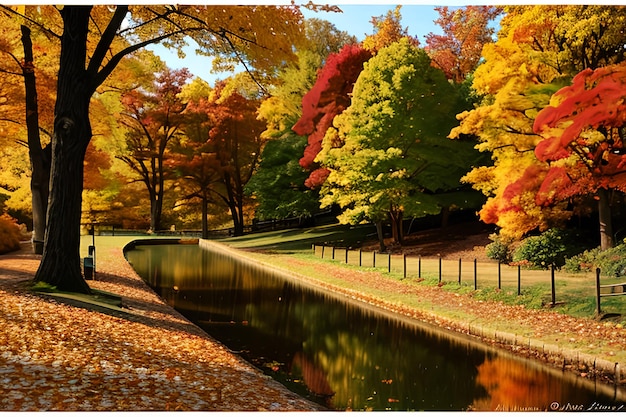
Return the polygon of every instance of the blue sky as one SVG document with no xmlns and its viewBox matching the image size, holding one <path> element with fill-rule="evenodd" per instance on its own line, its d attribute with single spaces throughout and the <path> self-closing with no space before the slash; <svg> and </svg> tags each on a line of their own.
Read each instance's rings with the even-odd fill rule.
<svg viewBox="0 0 626 417">
<path fill-rule="evenodd" d="M 370 34 L 374 31 L 370 22 L 372 17 L 384 15 L 395 8 L 395 4 L 378 4 L 338 4 L 344 13 L 316 13 L 308 11 L 304 11 L 305 18 L 317 17 L 334 23 L 339 30 L 343 30 L 355 36 L 361 41 L 366 34 Z M 151 47 L 167 64 L 170 68 L 177 69 L 187 67 L 194 75 L 202 78 L 213 85 L 216 79 L 226 78 L 229 74 L 210 74 L 210 58 L 203 56 L 196 56 L 194 52 L 195 45 L 190 45 L 186 51 L 186 57 L 182 60 L 177 57 L 176 53 L 159 46 Z M 401 11 L 403 27 L 408 27 L 409 35 L 418 36 L 423 45 L 425 36 L 431 32 L 439 33 L 439 28 L 432 22 L 438 17 L 438 13 L 434 10 L 435 6 L 410 4 L 403 4 Z"/>
</svg>

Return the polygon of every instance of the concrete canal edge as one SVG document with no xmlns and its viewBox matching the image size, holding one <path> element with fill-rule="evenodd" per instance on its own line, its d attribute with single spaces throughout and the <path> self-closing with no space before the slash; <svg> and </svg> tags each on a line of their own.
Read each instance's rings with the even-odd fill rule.
<svg viewBox="0 0 626 417">
<path fill-rule="evenodd" d="M 376 303 L 360 298 L 356 292 L 317 280 L 316 278 L 301 274 L 272 264 L 259 259 L 246 252 L 216 241 L 199 239 L 199 247 L 227 255 L 254 266 L 266 268 L 280 274 L 290 280 L 325 291 L 329 291 L 346 296 L 348 301 L 356 302 L 366 308 L 372 308 L 390 314 L 399 319 L 403 319 L 448 333 L 452 337 L 465 337 L 468 342 L 478 343 L 486 349 L 495 349 L 499 352 L 521 358 L 534 360 L 548 366 L 554 372 L 565 372 L 574 378 L 581 378 L 583 382 L 594 385 L 595 389 L 620 401 L 626 402 L 626 377 L 625 364 L 608 360 L 557 345 L 551 344 L 525 336 L 480 326 L 474 326 L 466 322 L 456 322 L 449 318 L 435 315 L 428 311 L 421 311 L 415 308 L 410 309 L 419 313 L 419 317 L 411 316 L 397 310 L 398 307 L 379 299 Z M 441 326 L 446 322 L 453 324 L 452 326 Z M 602 382 L 599 386 L 596 381 Z"/>
</svg>

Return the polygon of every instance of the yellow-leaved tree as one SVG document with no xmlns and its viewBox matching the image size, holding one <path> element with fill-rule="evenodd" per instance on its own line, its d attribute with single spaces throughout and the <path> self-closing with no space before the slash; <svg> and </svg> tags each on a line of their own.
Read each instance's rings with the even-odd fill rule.
<svg viewBox="0 0 626 417">
<path fill-rule="evenodd" d="M 562 202 L 549 206 L 539 206 L 534 198 L 548 169 L 548 164 L 537 159 L 533 151 L 541 139 L 533 130 L 533 123 L 538 112 L 548 105 L 551 95 L 567 83 L 575 74 L 583 69 L 621 62 L 624 58 L 623 38 L 619 35 L 624 28 L 626 11 L 623 7 L 607 6 L 536 6 L 506 6 L 497 42 L 485 45 L 483 52 L 484 62 L 475 70 L 473 89 L 483 97 L 481 105 L 459 115 L 460 125 L 451 131 L 450 137 L 457 138 L 464 134 L 476 135 L 479 139 L 478 150 L 491 153 L 493 165 L 473 168 L 463 179 L 485 194 L 489 198 L 480 212 L 481 220 L 498 225 L 503 235 L 518 238 L 533 230 L 543 230 L 561 224 L 575 213 L 581 214 L 585 205 Z M 519 187 L 521 178 L 534 183 Z"/>
<path fill-rule="evenodd" d="M 66 5 L 62 6 L 43 6 L 33 9 L 53 18 L 30 19 L 22 9 L 2 6 L 3 10 L 25 25 L 43 28 L 60 43 L 59 65 L 52 147 L 51 185 L 43 257 L 35 278 L 61 289 L 89 293 L 90 289 L 81 275 L 79 251 L 80 241 L 81 197 L 83 184 L 83 164 L 86 151 L 92 137 L 92 128 L 89 118 L 90 100 L 123 58 L 150 44 L 161 42 L 173 48 L 184 45 L 186 37 L 191 37 L 198 43 L 201 54 L 221 57 L 217 64 L 222 65 L 237 61 L 256 71 L 258 78 L 273 74 L 276 65 L 282 65 L 293 58 L 293 43 L 300 38 L 302 15 L 298 6 L 212 6 L 206 5 L 102 6 Z"/>
</svg>

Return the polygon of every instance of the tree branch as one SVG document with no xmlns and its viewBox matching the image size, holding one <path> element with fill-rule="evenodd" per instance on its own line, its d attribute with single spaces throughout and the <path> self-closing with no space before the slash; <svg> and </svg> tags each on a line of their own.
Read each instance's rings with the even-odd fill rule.
<svg viewBox="0 0 626 417">
<path fill-rule="evenodd" d="M 109 22 L 106 29 L 102 34 L 94 52 L 90 60 L 87 70 L 90 73 L 96 73 L 102 64 L 107 52 L 112 44 L 115 37 L 124 19 L 128 13 L 129 7 L 127 6 L 118 5 L 116 8 L 113 16 Z"/>
</svg>

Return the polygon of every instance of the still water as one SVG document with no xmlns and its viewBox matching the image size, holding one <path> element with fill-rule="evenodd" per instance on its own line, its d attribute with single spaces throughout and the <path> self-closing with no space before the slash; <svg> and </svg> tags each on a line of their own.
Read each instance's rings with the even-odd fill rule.
<svg viewBox="0 0 626 417">
<path fill-rule="evenodd" d="M 466 338 L 366 307 L 347 298 L 302 285 L 293 280 L 231 257 L 191 245 L 142 245 L 135 248 L 126 252 L 126 257 L 140 275 L 171 305 L 211 335 L 295 392 L 334 410 L 494 410 L 505 411 L 584 410 L 594 407 L 621 406 L 622 393 L 609 386 L 601 385 L 523 360 L 475 343 Z"/>
</svg>

